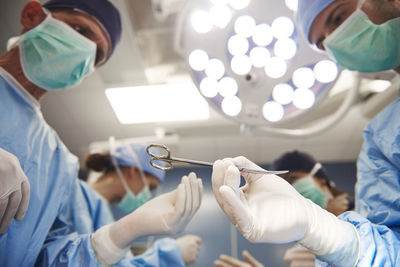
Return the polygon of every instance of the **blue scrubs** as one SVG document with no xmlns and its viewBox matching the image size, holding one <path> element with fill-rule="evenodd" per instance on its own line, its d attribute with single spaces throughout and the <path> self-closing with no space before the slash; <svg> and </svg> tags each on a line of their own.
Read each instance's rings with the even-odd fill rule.
<svg viewBox="0 0 400 267">
<path fill-rule="evenodd" d="M 41 112 L 39 103 L 9 74 L 0 67 L 0 147 L 17 156 L 25 173 L 29 180 L 31 187 L 31 196 L 27 213 L 22 221 L 13 221 L 7 231 L 0 236 L 0 266 L 33 266 L 35 263 L 40 266 L 44 265 L 99 266 L 90 242 L 91 233 L 105 224 L 112 222 L 112 217 L 106 203 L 92 190 L 79 182 L 77 176 L 79 164 L 77 158 L 68 151 L 55 132 L 44 120 Z M 122 266 L 184 266 L 178 246 L 174 240 L 162 240 L 141 258 L 134 258 L 129 254 L 117 265 Z"/>
<path fill-rule="evenodd" d="M 352 223 L 356 228 L 360 237 L 360 254 L 359 261 L 357 266 L 400 266 L 400 153 L 400 98 L 398 98 L 374 118 L 364 130 L 364 144 L 357 163 L 358 174 L 358 178 L 356 186 L 356 211 L 359 213 L 351 212 L 346 212 L 338 218 Z M 328 266 L 319 261 L 316 266 Z"/>
</svg>

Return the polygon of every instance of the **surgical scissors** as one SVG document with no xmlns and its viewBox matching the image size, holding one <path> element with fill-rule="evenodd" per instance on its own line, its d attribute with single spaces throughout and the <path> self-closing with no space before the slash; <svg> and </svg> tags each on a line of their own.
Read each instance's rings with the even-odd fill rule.
<svg viewBox="0 0 400 267">
<path fill-rule="evenodd" d="M 154 167 L 158 169 L 165 170 L 169 170 L 173 168 L 172 162 L 178 162 L 196 165 L 212 167 L 213 163 L 201 161 L 193 160 L 171 157 L 171 153 L 168 147 L 164 145 L 160 144 L 151 144 L 147 146 L 146 151 L 152 158 L 150 160 L 150 164 Z M 274 171 L 260 170 L 238 167 L 239 171 L 253 173 L 275 174 L 276 175 L 290 172 L 288 170 L 278 171 Z M 159 154 L 149 151 L 153 148 L 159 149 L 160 153 Z M 154 163 L 158 161 L 163 162 L 167 166 L 162 166 L 156 163 Z"/>
</svg>

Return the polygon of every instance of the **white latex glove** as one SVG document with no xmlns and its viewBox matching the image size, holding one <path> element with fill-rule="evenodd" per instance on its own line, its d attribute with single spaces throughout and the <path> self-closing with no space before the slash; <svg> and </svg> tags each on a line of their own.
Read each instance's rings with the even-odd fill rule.
<svg viewBox="0 0 400 267">
<path fill-rule="evenodd" d="M 24 217 L 28 207 L 30 196 L 30 185 L 28 180 L 20 165 L 19 159 L 12 154 L 0 148 L 0 234 L 4 233 L 14 218 L 21 221 Z"/>
<path fill-rule="evenodd" d="M 100 228 L 92 237 L 92 245 L 100 262 L 105 265 L 111 265 L 121 260 L 128 250 L 132 241 L 142 236 L 160 234 L 176 234 L 184 229 L 198 209 L 201 203 L 203 188 L 201 180 L 197 178 L 195 173 L 190 173 L 189 176 L 183 176 L 181 182 L 176 189 L 168 193 L 163 194 L 149 201 L 130 214 L 111 224 Z"/>
<path fill-rule="evenodd" d="M 181 237 L 176 239 L 176 241 L 180 249 L 182 257 L 186 265 L 193 264 L 197 260 L 201 246 L 202 239 L 198 236 L 194 235 L 185 235 Z"/>
<path fill-rule="evenodd" d="M 242 255 L 245 260 L 245 262 L 225 254 L 221 254 L 219 258 L 220 259 L 215 260 L 214 262 L 214 266 L 217 267 L 264 267 L 264 265 L 254 258 L 247 250 L 243 250 Z"/>
<path fill-rule="evenodd" d="M 290 267 L 314 267 L 315 265 L 315 255 L 309 250 L 301 246 L 294 246 L 286 251 L 284 257 L 284 261 L 288 263 Z"/>
<path fill-rule="evenodd" d="M 298 241 L 322 259 L 338 266 L 353 266 L 358 259 L 359 245 L 358 235 L 352 224 L 339 220 L 333 215 L 303 197 L 288 183 L 283 179 L 275 175 L 268 175 L 242 172 L 246 182 L 245 186 L 239 188 L 240 182 L 240 173 L 236 166 L 255 169 L 262 169 L 242 156 L 232 159 L 217 160 L 214 164 L 212 178 L 213 191 L 220 206 L 243 236 L 251 242 L 285 243 L 294 241 Z"/>
</svg>

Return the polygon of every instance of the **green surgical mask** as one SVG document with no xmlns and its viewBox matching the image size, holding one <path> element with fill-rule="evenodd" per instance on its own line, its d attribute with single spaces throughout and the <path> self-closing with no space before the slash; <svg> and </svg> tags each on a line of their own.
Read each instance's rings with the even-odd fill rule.
<svg viewBox="0 0 400 267">
<path fill-rule="evenodd" d="M 148 187 L 146 186 L 135 196 L 132 191 L 128 189 L 127 193 L 125 195 L 121 201 L 117 204 L 118 207 L 126 213 L 130 213 L 132 212 L 149 200 L 151 196 L 151 194 Z"/>
<path fill-rule="evenodd" d="M 323 208 L 326 208 L 328 200 L 328 196 L 320 189 L 319 189 L 314 180 L 311 176 L 308 176 L 304 178 L 301 178 L 293 184 L 293 187 L 304 197 L 309 199 L 315 203 L 316 204 Z"/>
<path fill-rule="evenodd" d="M 324 47 L 333 58 L 342 66 L 350 70 L 356 70 L 362 72 L 377 72 L 392 69 L 400 66 L 400 18 L 393 19 L 379 25 L 373 23 L 361 9 L 364 0 L 360 0 L 357 10 L 352 14 L 336 29 L 324 40 Z"/>
</svg>

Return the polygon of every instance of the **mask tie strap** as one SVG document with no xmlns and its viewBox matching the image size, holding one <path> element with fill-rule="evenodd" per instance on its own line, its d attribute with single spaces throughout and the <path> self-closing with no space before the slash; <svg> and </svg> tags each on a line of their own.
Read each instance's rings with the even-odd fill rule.
<svg viewBox="0 0 400 267">
<path fill-rule="evenodd" d="M 315 175 L 322 167 L 322 166 L 318 161 L 313 167 L 312 169 L 309 173 L 309 174 L 311 177 Z"/>
</svg>

